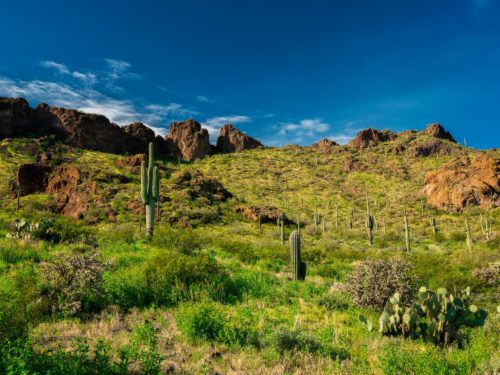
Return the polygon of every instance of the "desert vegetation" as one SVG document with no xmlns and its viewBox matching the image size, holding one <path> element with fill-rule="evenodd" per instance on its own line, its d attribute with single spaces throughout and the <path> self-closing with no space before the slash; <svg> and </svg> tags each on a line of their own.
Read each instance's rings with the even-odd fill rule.
<svg viewBox="0 0 500 375">
<path fill-rule="evenodd" d="M 422 156 L 422 147 L 435 140 L 431 135 L 406 133 L 365 148 L 341 146 L 261 148 L 226 154 L 222 153 L 188 162 L 176 157 L 158 155 L 146 164 L 144 155 L 127 156 L 73 147 L 53 139 L 3 139 L 0 145 L 0 373 L 23 374 L 39 373 L 64 374 L 186 373 L 207 374 L 333 374 L 493 374 L 499 370 L 499 247 L 498 226 L 500 212 L 496 204 L 459 204 L 453 195 L 447 204 L 430 205 L 424 187 L 440 185 L 434 171 L 458 165 L 465 170 L 483 156 L 499 162 L 499 150 L 481 151 L 462 147 L 445 140 L 446 152 Z M 50 153 L 50 171 L 42 175 L 41 187 L 24 194 L 14 182 L 20 167 Z"/>
</svg>

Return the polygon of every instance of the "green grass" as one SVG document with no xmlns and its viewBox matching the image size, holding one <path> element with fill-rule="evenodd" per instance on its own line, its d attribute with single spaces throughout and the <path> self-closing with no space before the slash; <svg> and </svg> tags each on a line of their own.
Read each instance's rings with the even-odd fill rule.
<svg viewBox="0 0 500 375">
<path fill-rule="evenodd" d="M 54 373 L 123 373 L 129 371 L 156 373 L 171 369 L 183 373 L 200 373 L 241 371 L 247 373 L 274 373 L 439 374 L 493 373 L 499 366 L 499 340 L 498 289 L 473 276 L 473 270 L 499 261 L 498 208 L 486 212 L 494 221 L 494 235 L 486 242 L 479 224 L 480 209 L 472 209 L 462 213 L 446 213 L 421 206 L 420 192 L 424 173 L 448 162 L 451 157 L 412 158 L 385 152 L 395 145 L 389 142 L 368 151 L 350 150 L 365 170 L 348 173 L 342 170 L 346 152 L 322 154 L 307 148 L 268 148 L 227 155 L 216 155 L 191 164 L 162 161 L 161 218 L 156 225 L 154 238 L 149 242 L 139 230 L 141 217 L 127 208 L 128 201 L 139 198 L 139 176 L 133 168 L 115 166 L 120 156 L 65 147 L 63 151 L 72 164 L 90 172 L 98 181 L 93 203 L 98 210 L 113 209 L 114 215 L 94 223 L 88 216 L 79 221 L 56 215 L 48 208 L 52 198 L 43 193 L 22 197 L 20 210 L 16 212 L 16 202 L 8 193 L 17 166 L 35 159 L 22 151 L 27 140 L 2 141 L 0 156 L 0 192 L 4 198 L 0 210 L 0 372 L 31 373 L 48 369 Z M 490 311 L 484 328 L 465 330 L 461 344 L 445 350 L 428 343 L 396 338 L 383 338 L 376 332 L 367 332 L 357 317 L 362 314 L 376 323 L 380 312 L 372 309 L 354 307 L 341 285 L 358 262 L 369 258 L 382 259 L 398 258 L 410 261 L 422 284 L 432 288 L 473 288 L 474 302 Z M 61 316 L 53 314 L 44 302 L 43 262 L 51 261 L 60 253 L 71 254 L 97 253 L 106 266 L 102 299 L 106 308 L 90 314 Z M 248 222 L 234 211 L 240 204 L 277 206 L 293 221 L 300 215 L 303 259 L 309 267 L 305 282 L 290 280 L 288 244 L 281 246 L 277 224 Z M 236 197 L 224 203 L 188 199 L 186 191 L 177 189 L 169 176 L 193 169 L 219 181 Z M 62 239 L 56 243 L 5 238 L 15 218 L 37 220 L 43 217 L 55 218 L 55 229 Z M 377 222 L 373 246 L 368 245 L 364 221 L 365 191 L 369 192 L 371 211 Z M 402 212 L 406 206 L 411 232 L 412 253 L 405 253 Z M 467 252 L 463 222 L 468 218 L 475 242 L 472 253 Z M 326 233 L 314 227 L 313 212 L 326 217 Z M 439 225 L 439 237 L 433 237 L 429 222 L 433 216 Z M 348 228 L 348 216 L 354 206 L 353 229 Z M 287 237 L 296 227 L 292 223 L 284 228 Z M 123 183 L 109 176 L 127 176 Z M 468 148 L 470 158 L 479 152 Z"/>
</svg>

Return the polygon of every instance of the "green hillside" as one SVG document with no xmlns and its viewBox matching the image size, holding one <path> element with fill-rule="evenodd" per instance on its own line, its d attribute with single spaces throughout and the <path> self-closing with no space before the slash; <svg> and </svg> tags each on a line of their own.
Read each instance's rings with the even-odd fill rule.
<svg viewBox="0 0 500 375">
<path fill-rule="evenodd" d="M 215 155 L 190 163 L 169 159 L 155 161 L 161 176 L 159 211 L 152 240 L 145 237 L 140 190 L 140 168 L 124 156 L 76 149 L 48 140 L 17 139 L 0 141 L 0 335 L 1 346 L 0 371 L 15 373 L 51 373 L 308 374 L 447 374 L 494 373 L 500 369 L 498 294 L 500 209 L 467 208 L 464 212 L 443 212 L 428 206 L 422 192 L 425 174 L 454 160 L 470 160 L 485 152 L 461 147 L 446 156 L 414 157 L 410 152 L 412 147 L 431 138 L 419 133 L 414 140 L 409 134 L 367 149 L 333 148 L 326 152 L 306 147 L 263 148 L 232 154 Z M 354 271 L 368 259 L 403 261 L 409 268 L 404 277 L 411 281 L 412 298 L 421 285 L 434 290 L 445 288 L 456 297 L 459 289 L 472 288 L 471 302 L 489 313 L 482 327 L 462 327 L 445 348 L 429 339 L 384 335 L 378 332 L 381 307 L 364 306 L 353 299 Z M 51 151 L 47 163 L 54 168 L 75 168 L 81 177 L 74 189 L 82 198 L 61 210 L 63 202 L 58 193 L 39 192 L 21 196 L 18 203 L 13 183 L 19 165 L 32 162 Z M 308 265 L 305 281 L 292 279 L 288 238 L 299 222 L 303 261 Z M 277 222 L 251 221 L 237 211 L 252 206 L 277 208 L 287 218 L 281 235 Z M 387 282 L 397 289 L 405 282 L 399 275 L 366 279 L 365 294 Z M 373 244 L 369 246 L 366 219 L 367 196 L 373 221 Z M 220 198 L 217 181 L 234 197 Z M 359 318 L 361 314 L 374 323 L 370 332 Z M 466 221 L 470 227 L 471 247 L 467 246 Z M 401 144 L 408 144 L 407 152 L 395 152 Z M 500 150 L 491 150 L 486 153 L 498 159 Z M 492 225 L 491 235 L 484 232 L 486 222 Z M 20 228 L 24 219 L 35 225 Z M 436 222 L 437 234 L 433 234 L 432 219 Z M 410 228 L 405 234 L 404 215 Z M 411 244 L 407 252 L 406 234 Z"/>
</svg>

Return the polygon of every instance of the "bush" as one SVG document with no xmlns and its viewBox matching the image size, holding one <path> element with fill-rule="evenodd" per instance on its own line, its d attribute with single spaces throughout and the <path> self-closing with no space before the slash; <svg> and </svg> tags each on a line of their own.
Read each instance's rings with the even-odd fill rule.
<svg viewBox="0 0 500 375">
<path fill-rule="evenodd" d="M 496 286 L 496 287 L 500 286 L 500 262 L 495 263 L 491 263 L 488 267 L 476 268 L 473 273 L 474 276 L 479 279 L 487 285 L 490 286 Z"/>
<path fill-rule="evenodd" d="M 284 327 L 280 327 L 276 332 L 273 337 L 274 345 L 277 351 L 281 354 L 288 352 L 303 351 L 311 353 L 315 353 L 319 351 L 322 347 L 321 343 L 313 337 L 305 334 L 298 330 L 291 330 Z"/>
<path fill-rule="evenodd" d="M 96 311 L 103 307 L 106 302 L 103 275 L 106 265 L 98 259 L 99 254 L 94 253 L 92 254 L 80 254 L 70 255 L 58 254 L 51 262 L 41 263 L 40 268 L 44 281 L 42 295 L 47 301 L 53 314 L 60 313 L 64 315 L 77 315 Z"/>
<path fill-rule="evenodd" d="M 14 221 L 14 230 L 10 233 L 6 234 L 8 238 L 24 239 L 35 240 L 45 240 L 51 242 L 59 242 L 61 235 L 54 230 L 55 223 L 54 219 L 46 218 L 41 218 L 40 221 L 32 223 L 28 220 L 24 219 Z"/>
<path fill-rule="evenodd" d="M 346 296 L 340 293 L 328 293 L 322 297 L 319 301 L 319 305 L 324 307 L 328 310 L 334 310 L 343 311 L 349 308 L 348 298 L 347 300 Z"/>
<path fill-rule="evenodd" d="M 202 341 L 223 343 L 230 346 L 239 347 L 247 345 L 259 346 L 258 336 L 251 323 L 241 315 L 227 316 L 228 311 L 223 309 L 220 305 L 209 303 L 197 303 L 197 304 L 182 305 L 176 315 L 177 326 L 184 336 L 192 343 L 196 343 Z"/>
<path fill-rule="evenodd" d="M 353 271 L 349 274 L 346 286 L 347 291 L 352 296 L 354 305 L 361 307 L 373 307 L 378 309 L 382 309 L 391 296 L 395 293 L 399 293 L 403 305 L 410 303 L 414 297 L 418 280 L 416 277 L 411 275 L 410 272 L 413 268 L 411 264 L 407 262 L 399 260 L 366 260 L 357 265 Z"/>
</svg>

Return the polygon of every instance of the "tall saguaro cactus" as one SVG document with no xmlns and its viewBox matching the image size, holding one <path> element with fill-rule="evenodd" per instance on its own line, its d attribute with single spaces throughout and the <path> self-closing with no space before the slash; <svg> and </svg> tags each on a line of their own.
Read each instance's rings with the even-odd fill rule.
<svg viewBox="0 0 500 375">
<path fill-rule="evenodd" d="M 368 238 L 368 242 L 370 246 L 373 245 L 373 230 L 375 225 L 375 221 L 373 216 L 371 215 L 369 201 L 368 192 L 366 192 L 366 223 Z"/>
<path fill-rule="evenodd" d="M 404 213 L 404 225 L 405 235 L 406 251 L 409 252 L 410 252 L 411 248 L 410 247 L 410 235 L 406 211 Z"/>
<path fill-rule="evenodd" d="M 159 173 L 158 168 L 154 166 L 154 146 L 152 142 L 149 145 L 148 166 L 144 160 L 141 165 L 141 196 L 144 206 L 145 204 L 146 218 L 146 232 L 149 237 L 153 236 L 154 221 L 155 215 L 155 205 L 159 198 Z"/>
<path fill-rule="evenodd" d="M 301 247 L 300 236 L 296 230 L 291 233 L 289 240 L 290 244 L 290 251 L 291 267 L 294 280 L 304 280 L 306 275 L 306 264 L 301 261 Z"/>
</svg>

